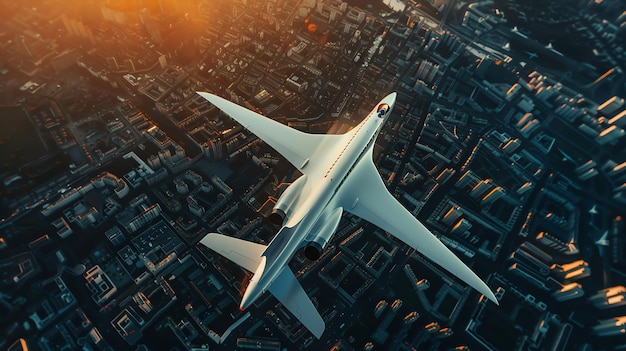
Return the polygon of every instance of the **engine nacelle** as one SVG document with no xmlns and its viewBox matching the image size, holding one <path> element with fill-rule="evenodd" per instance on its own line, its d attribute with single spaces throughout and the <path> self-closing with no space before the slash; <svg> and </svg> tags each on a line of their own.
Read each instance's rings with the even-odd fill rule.
<svg viewBox="0 0 626 351">
<path fill-rule="evenodd" d="M 300 177 L 290 185 L 286 189 L 279 198 L 271 213 L 268 218 L 270 222 L 276 225 L 282 225 L 288 216 L 293 205 L 299 197 L 304 184 L 306 180 L 306 176 L 304 175 Z"/>
<path fill-rule="evenodd" d="M 309 241 L 304 248 L 304 254 L 307 259 L 312 260 L 317 260 L 322 254 L 328 243 L 334 234 L 340 222 L 343 210 L 340 206 L 339 208 L 328 210 L 321 216 L 309 235 Z"/>
</svg>

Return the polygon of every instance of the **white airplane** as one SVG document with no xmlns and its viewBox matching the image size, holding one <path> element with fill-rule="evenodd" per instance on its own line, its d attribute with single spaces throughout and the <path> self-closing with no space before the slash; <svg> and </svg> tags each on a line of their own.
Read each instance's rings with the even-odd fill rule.
<svg viewBox="0 0 626 351">
<path fill-rule="evenodd" d="M 305 256 L 312 260 L 318 259 L 333 235 L 340 221 L 343 211 L 347 211 L 368 221 L 393 235 L 462 280 L 497 304 L 497 299 L 487 285 L 391 195 L 386 188 L 374 164 L 372 154 L 374 142 L 394 106 L 396 93 L 389 94 L 377 104 L 363 121 L 349 132 L 339 135 L 308 134 L 294 129 L 212 94 L 199 92 L 200 95 L 259 137 L 283 156 L 303 174 L 280 195 L 269 219 L 274 223 L 283 225 L 268 246 L 214 233 L 208 234 L 200 242 L 253 274 L 240 305 L 240 309 L 245 309 L 267 290 L 271 293 L 316 337 L 320 338 L 325 328 L 325 323 L 289 267 L 288 264 L 296 252 L 303 248 Z"/>
</svg>

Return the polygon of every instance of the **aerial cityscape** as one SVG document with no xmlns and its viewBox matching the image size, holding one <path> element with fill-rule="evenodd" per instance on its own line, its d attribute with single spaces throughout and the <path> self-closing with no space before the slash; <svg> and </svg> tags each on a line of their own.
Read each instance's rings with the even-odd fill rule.
<svg viewBox="0 0 626 351">
<path fill-rule="evenodd" d="M 0 93 L 0 350 L 501 350 L 626 350 L 626 101 L 626 3 L 619 0 L 484 1 L 446 0 L 0 0 Z M 242 311 L 239 304 L 254 275 L 201 243 L 210 232 L 267 246 L 282 228 L 271 219 L 282 193 L 302 175 L 298 166 L 196 92 L 208 92 L 298 130 L 315 134 L 344 134 L 356 129 L 382 99 L 394 93 L 395 102 L 373 145 L 373 162 L 387 190 L 492 289 L 499 306 L 434 261 L 386 231 L 346 210 L 340 218 L 334 235 L 316 256 L 299 250 L 288 264 L 325 324 L 325 333 L 316 336 L 268 291 Z M 365 183 L 361 192 L 375 191 Z"/>
</svg>

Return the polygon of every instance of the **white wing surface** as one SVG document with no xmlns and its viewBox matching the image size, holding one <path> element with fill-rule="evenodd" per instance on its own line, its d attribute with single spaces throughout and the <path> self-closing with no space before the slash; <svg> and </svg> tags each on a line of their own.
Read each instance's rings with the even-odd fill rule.
<svg viewBox="0 0 626 351">
<path fill-rule="evenodd" d="M 297 130 L 247 109 L 232 102 L 212 94 L 201 92 L 197 93 L 210 102 L 265 142 L 286 158 L 290 163 L 304 174 L 308 174 L 305 168 L 318 148 L 329 140 L 333 139 L 336 140 L 340 135 L 309 134 Z"/>
<path fill-rule="evenodd" d="M 488 286 L 403 206 L 391 195 L 385 186 L 373 162 L 370 150 L 357 164 L 340 189 L 338 195 L 338 200 L 345 210 L 366 220 L 393 235 L 462 280 L 497 304 L 497 300 Z"/>
<path fill-rule="evenodd" d="M 261 256 L 266 249 L 265 245 L 255 243 L 215 233 L 209 233 L 199 242 L 235 263 L 252 273 L 256 271 L 261 261 Z"/>
<path fill-rule="evenodd" d="M 289 267 L 285 266 L 277 278 L 268 289 L 276 298 L 279 301 L 317 338 L 320 338 L 325 328 L 325 324 L 319 313 Z"/>
</svg>

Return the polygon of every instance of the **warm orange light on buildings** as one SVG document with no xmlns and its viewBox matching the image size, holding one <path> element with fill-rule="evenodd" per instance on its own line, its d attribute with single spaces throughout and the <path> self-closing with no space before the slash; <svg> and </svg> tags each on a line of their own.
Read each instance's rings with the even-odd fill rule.
<svg viewBox="0 0 626 351">
<path fill-rule="evenodd" d="M 608 288 L 607 288 L 601 291 L 605 292 L 606 296 L 609 297 L 613 296 L 626 292 L 626 288 L 623 286 L 616 286 Z"/>
</svg>

